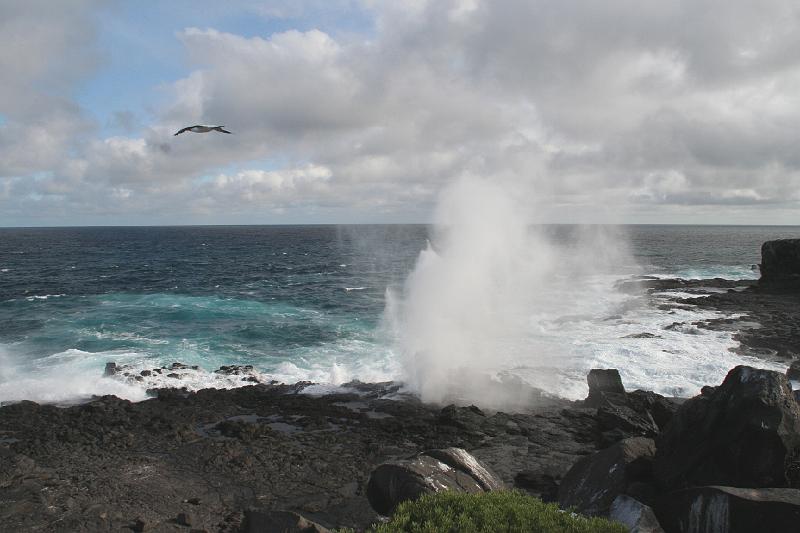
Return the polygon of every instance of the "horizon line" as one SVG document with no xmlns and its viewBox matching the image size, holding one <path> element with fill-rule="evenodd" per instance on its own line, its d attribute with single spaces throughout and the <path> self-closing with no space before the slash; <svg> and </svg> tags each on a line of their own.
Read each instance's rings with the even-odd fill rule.
<svg viewBox="0 0 800 533">
<path fill-rule="evenodd" d="M 0 230 L 19 229 L 78 229 L 101 228 L 183 228 L 240 227 L 317 227 L 340 226 L 435 226 L 434 222 L 391 222 L 385 223 L 381 222 L 373 223 L 364 222 L 346 223 L 267 223 L 245 224 L 129 224 L 103 225 L 98 224 L 76 225 L 6 226 L 0 224 Z M 800 227 L 800 224 L 732 224 L 710 223 L 703 224 L 691 223 L 579 223 L 549 222 L 529 224 L 531 226 L 680 226 L 719 227 Z"/>
</svg>

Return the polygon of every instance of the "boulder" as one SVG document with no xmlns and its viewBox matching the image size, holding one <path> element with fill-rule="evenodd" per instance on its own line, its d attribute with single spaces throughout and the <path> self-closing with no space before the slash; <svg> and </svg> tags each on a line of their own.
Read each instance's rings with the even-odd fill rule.
<svg viewBox="0 0 800 533">
<path fill-rule="evenodd" d="M 625 392 L 618 370 L 614 369 L 591 369 L 587 377 L 589 389 L 589 394 L 586 400 L 586 404 L 590 406 L 596 406 L 600 403 L 604 393 L 624 394 Z"/>
<path fill-rule="evenodd" d="M 576 508 L 578 512 L 589 515 L 607 515 L 613 502 L 621 494 L 625 494 L 632 483 L 647 483 L 652 481 L 652 461 L 655 454 L 655 444 L 652 439 L 637 437 L 623 440 L 604 450 L 583 458 L 576 462 L 563 478 L 559 488 L 559 505 L 563 508 Z"/>
<path fill-rule="evenodd" d="M 654 437 L 667 426 L 677 408 L 677 404 L 666 398 L 653 392 L 637 390 L 630 393 L 608 392 L 598 392 L 593 401 L 598 407 L 596 418 L 601 433 L 599 441 L 600 447 L 605 447 L 625 438 L 640 436 Z"/>
<path fill-rule="evenodd" d="M 785 285 L 800 286 L 800 239 L 782 239 L 764 242 L 761 248 L 761 262 L 760 266 L 761 276 L 759 280 L 759 285 Z"/>
<path fill-rule="evenodd" d="M 545 502 L 553 502 L 558 501 L 558 489 L 559 485 L 557 479 L 552 475 L 534 471 L 522 471 L 515 475 L 514 480 L 514 486 L 524 490 L 535 495 Z"/>
<path fill-rule="evenodd" d="M 609 519 L 622 523 L 628 528 L 630 533 L 665 533 L 659 522 L 654 512 L 650 507 L 631 497 L 623 494 L 618 496 L 612 503 L 609 515 Z"/>
<path fill-rule="evenodd" d="M 628 436 L 639 436 L 654 437 L 658 434 L 659 430 L 658 426 L 650 413 L 646 411 L 638 412 L 630 405 L 613 403 L 610 401 L 605 401 L 598 407 L 597 414 L 597 419 L 602 432 L 617 430 L 621 430 L 621 434 Z"/>
<path fill-rule="evenodd" d="M 288 511 L 249 510 L 245 513 L 245 517 L 242 531 L 246 533 L 330 533 L 330 530 L 316 523 L 309 520 L 297 513 Z"/>
<path fill-rule="evenodd" d="M 498 490 L 504 488 L 502 481 L 469 453 L 459 447 L 425 451 L 409 459 L 382 464 L 372 472 L 367 488 L 367 497 L 372 508 L 380 514 L 389 516 L 402 501 L 417 499 L 424 494 L 448 490 L 471 493 Z"/>
<path fill-rule="evenodd" d="M 658 428 L 659 432 L 664 430 L 678 408 L 677 403 L 659 394 L 649 391 L 636 390 L 627 394 L 628 403 L 637 413 L 648 413 Z"/>
<path fill-rule="evenodd" d="M 800 408 L 794 398 L 786 377 L 778 372 L 742 366 L 738 366 L 730 371 L 720 386 L 685 402 L 676 412 L 670 424 L 657 440 L 658 451 L 654 465 L 655 479 L 662 489 L 672 491 L 692 486 L 717 485 L 740 487 L 800 487 L 797 458 L 800 453 Z"/>
<path fill-rule="evenodd" d="M 701 533 L 724 532 L 728 533 L 783 532 L 797 531 L 800 527 L 800 490 L 787 488 L 738 488 L 722 486 L 705 486 L 685 489 L 668 494 L 661 498 L 656 508 L 656 513 L 664 529 L 670 533 Z"/>
<path fill-rule="evenodd" d="M 107 362 L 105 365 L 104 371 L 104 375 L 105 377 L 112 376 L 118 372 L 119 368 L 116 364 L 115 362 Z"/>
<path fill-rule="evenodd" d="M 800 381 L 800 360 L 794 360 L 791 364 L 787 370 L 786 375 L 787 375 L 787 379 L 796 381 Z"/>
</svg>

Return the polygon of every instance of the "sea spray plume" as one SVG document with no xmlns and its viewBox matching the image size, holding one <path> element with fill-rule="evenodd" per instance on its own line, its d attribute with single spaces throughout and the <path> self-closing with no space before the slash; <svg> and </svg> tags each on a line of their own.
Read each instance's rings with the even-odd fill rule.
<svg viewBox="0 0 800 533">
<path fill-rule="evenodd" d="M 554 243 L 540 226 L 529 225 L 536 206 L 527 198 L 484 178 L 463 178 L 442 191 L 436 212 L 434 240 L 420 254 L 416 266 L 407 279 L 402 295 L 387 294 L 387 317 L 391 323 L 404 367 L 406 384 L 426 401 L 468 403 L 497 408 L 522 406 L 536 398 L 533 389 L 524 382 L 542 385 L 551 392 L 558 393 L 557 379 L 571 347 L 554 343 L 546 332 L 563 317 L 605 302 L 605 293 L 612 290 L 609 284 L 585 284 L 592 288 L 586 292 L 580 282 L 602 269 L 612 268 L 628 257 L 617 236 L 604 227 L 571 228 L 568 241 L 572 246 Z"/>
<path fill-rule="evenodd" d="M 483 404 L 496 403 L 483 388 L 484 379 L 500 366 L 498 362 L 512 356 L 514 340 L 526 326 L 527 312 L 540 284 L 545 282 L 553 266 L 552 257 L 538 234 L 529 229 L 529 219 L 523 207 L 500 187 L 483 178 L 465 178 L 448 187 L 442 194 L 435 216 L 436 228 L 434 243 L 421 252 L 415 268 L 409 277 L 400 303 L 391 302 L 399 345 L 405 367 L 407 384 L 426 401 L 441 402 L 454 397 Z"/>
</svg>

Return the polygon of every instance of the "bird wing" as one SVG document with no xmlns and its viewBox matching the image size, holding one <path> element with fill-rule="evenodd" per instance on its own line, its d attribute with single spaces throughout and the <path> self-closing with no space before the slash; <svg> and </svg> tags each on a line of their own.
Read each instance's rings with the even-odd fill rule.
<svg viewBox="0 0 800 533">
<path fill-rule="evenodd" d="M 189 130 L 192 126 L 188 127 L 185 127 L 181 129 L 173 135 L 176 136 L 185 132 Z"/>
<path fill-rule="evenodd" d="M 218 131 L 222 132 L 223 133 L 229 134 L 233 133 L 224 129 L 224 126 L 219 126 L 216 128 L 214 128 Z"/>
</svg>

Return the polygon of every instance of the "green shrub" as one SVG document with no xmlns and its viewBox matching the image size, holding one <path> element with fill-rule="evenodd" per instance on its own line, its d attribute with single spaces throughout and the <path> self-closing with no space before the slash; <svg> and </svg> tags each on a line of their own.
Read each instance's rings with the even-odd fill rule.
<svg viewBox="0 0 800 533">
<path fill-rule="evenodd" d="M 589 518 L 560 510 L 556 504 L 548 504 L 517 491 L 500 491 L 474 494 L 443 492 L 426 495 L 415 501 L 408 501 L 400 504 L 388 523 L 375 526 L 372 531 L 376 533 L 480 533 L 488 532 L 529 533 L 626 533 L 627 529 L 623 525 L 600 518 Z"/>
</svg>

